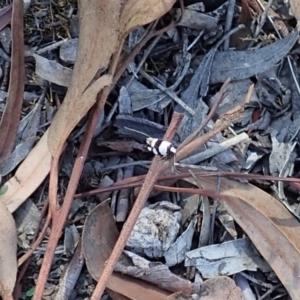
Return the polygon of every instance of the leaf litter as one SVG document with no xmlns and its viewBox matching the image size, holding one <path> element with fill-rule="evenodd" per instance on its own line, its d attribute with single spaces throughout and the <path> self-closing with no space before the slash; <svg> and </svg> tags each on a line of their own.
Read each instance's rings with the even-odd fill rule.
<svg viewBox="0 0 300 300">
<path fill-rule="evenodd" d="M 189 5 L 188 1 L 130 0 L 123 1 L 93 1 L 87 6 L 84 1 L 54 2 L 51 7 L 41 2 L 25 8 L 25 40 L 15 38 L 23 31 L 13 19 L 18 1 L 13 2 L 11 29 L 7 25 L 10 7 L 3 8 L 3 35 L 12 40 L 12 47 L 1 38 L 3 77 L 0 88 L 8 98 L 2 100 L 1 139 L 2 184 L 0 196 L 7 208 L 2 213 L 9 216 L 14 211 L 19 234 L 18 257 L 22 269 L 16 283 L 23 283 L 17 299 L 52 299 L 99 299 L 105 288 L 111 298 L 152 299 L 228 299 L 246 297 L 270 299 L 289 296 L 298 300 L 299 270 L 296 263 L 299 259 L 298 142 L 299 128 L 298 39 L 299 17 L 297 1 L 290 1 L 290 6 L 277 0 L 271 5 L 254 0 L 219 2 L 202 1 Z M 178 150 L 174 157 L 162 160 L 148 152 L 145 140 L 149 137 L 169 140 Z M 3 299 L 10 299 L 15 283 L 17 268 L 3 269 L 0 283 Z M 2 255 L 16 265 L 16 225 L 9 221 L 11 234 L 0 237 L 1 241 L 9 239 Z M 25 67 L 22 63 L 23 43 L 26 49 Z M 52 218 L 51 235 L 47 229 Z M 31 253 L 31 262 L 23 262 Z M 75 191 L 81 196 L 73 201 Z M 25 92 L 22 77 L 25 69 Z M 16 52 L 15 41 L 21 45 Z M 27 252 L 30 242 L 35 246 Z M 82 269 L 85 260 L 88 270 Z"/>
</svg>

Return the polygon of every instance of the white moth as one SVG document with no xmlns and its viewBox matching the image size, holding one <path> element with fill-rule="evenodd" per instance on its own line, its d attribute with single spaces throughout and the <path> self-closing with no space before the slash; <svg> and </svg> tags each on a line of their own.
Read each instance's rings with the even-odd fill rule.
<svg viewBox="0 0 300 300">
<path fill-rule="evenodd" d="M 157 155 L 158 154 L 163 157 L 168 157 L 172 156 L 176 154 L 176 148 L 169 142 L 161 139 L 153 138 L 152 139 L 151 137 L 146 139 L 146 142 L 148 146 L 147 149 Z"/>
</svg>

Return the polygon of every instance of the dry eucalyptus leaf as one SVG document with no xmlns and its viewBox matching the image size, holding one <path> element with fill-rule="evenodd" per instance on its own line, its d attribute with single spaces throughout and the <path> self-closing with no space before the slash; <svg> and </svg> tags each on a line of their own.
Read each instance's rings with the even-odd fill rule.
<svg viewBox="0 0 300 300">
<path fill-rule="evenodd" d="M 251 185 L 228 179 L 222 178 L 220 190 L 220 194 L 227 198 L 221 198 L 220 202 L 245 232 L 260 253 L 269 264 L 287 290 L 292 299 L 299 299 L 300 270 L 298 264 L 300 257 L 300 242 L 299 223 L 287 209 L 273 197 L 256 187 Z M 211 191 L 216 191 L 218 184 L 217 178 L 203 177 L 199 177 L 202 187 Z"/>
<path fill-rule="evenodd" d="M 246 270 L 251 271 L 257 271 L 258 268 L 264 272 L 269 272 L 270 268 L 266 262 L 261 257 L 257 251 L 253 247 L 250 240 L 247 238 L 238 239 L 229 241 L 219 244 L 211 245 L 195 249 L 186 253 L 185 267 L 196 267 L 204 278 L 211 278 L 220 275 L 232 275 Z"/>
<path fill-rule="evenodd" d="M 52 61 L 45 58 L 36 54 L 32 55 L 34 56 L 36 62 L 36 66 L 35 71 L 38 76 L 48 81 L 56 84 L 62 86 L 68 87 L 70 84 L 71 79 L 72 75 L 72 70 L 69 68 L 64 67 L 60 64 L 55 61 Z"/>
<path fill-rule="evenodd" d="M 0 220 L 1 218 L 0 227 L 0 241 L 1 245 L 0 250 L 0 293 L 3 300 L 9 299 L 13 299 L 12 295 L 15 284 L 17 271 L 17 235 L 16 226 L 13 218 L 11 214 L 4 203 L 0 200 Z"/>
<path fill-rule="evenodd" d="M 13 148 L 14 148 L 17 131 L 20 118 L 23 100 L 25 73 L 24 62 L 24 47 L 23 24 L 23 1 L 15 1 L 13 4 L 12 19 L 11 23 L 12 31 L 12 52 L 11 59 L 10 78 L 7 101 L 6 102 L 6 106 L 0 122 L 0 163 L 1 167 L 10 154 Z"/>
<path fill-rule="evenodd" d="M 48 146 L 50 151 L 53 156 L 59 155 L 59 151 L 72 130 L 84 115 L 85 115 L 95 102 L 97 93 L 103 88 L 111 83 L 111 76 L 104 75 L 94 82 L 93 81 L 98 71 L 108 66 L 111 57 L 118 45 L 119 37 L 119 17 L 121 4 L 122 0 L 114 0 L 106 1 L 92 0 L 90 1 L 79 1 L 80 25 L 80 33 L 77 57 L 70 86 L 63 102 L 54 118 L 49 130 Z"/>
<path fill-rule="evenodd" d="M 68 136 L 75 126 L 88 111 L 95 102 L 97 93 L 103 88 L 110 84 L 110 78 L 103 76 L 101 82 L 97 82 L 92 83 L 92 81 L 99 70 L 107 67 L 111 57 L 118 45 L 119 41 L 119 31 L 122 39 L 133 29 L 148 23 L 158 18 L 167 12 L 174 5 L 175 0 L 146 0 L 140 1 L 128 0 L 123 8 L 120 19 L 121 0 L 101 1 L 93 0 L 89 2 L 83 1 L 79 1 L 80 23 L 80 33 L 77 59 L 74 68 L 71 84 L 64 101 L 54 119 L 50 127 L 48 144 L 50 152 L 54 156 L 59 155 L 60 150 Z"/>
<path fill-rule="evenodd" d="M 135 29 L 140 26 L 147 24 L 157 19 L 169 11 L 172 7 L 176 0 L 128 0 L 123 9 L 121 16 L 120 22 L 120 26 L 121 38 L 125 38 L 129 32 Z"/>
<path fill-rule="evenodd" d="M 78 44 L 77 56 L 74 68 L 71 86 L 72 89 L 78 89 L 78 91 L 82 93 L 91 83 L 99 69 L 105 68 L 108 66 L 111 56 L 115 51 L 118 43 L 119 31 L 119 17 L 121 4 L 122 0 L 113 0 L 107 1 L 92 0 L 88 1 L 79 1 L 80 33 Z"/>
<path fill-rule="evenodd" d="M 262 48 L 256 50 L 234 51 L 216 52 L 212 67 L 210 80 L 210 84 L 220 83 L 225 81 L 229 77 L 233 80 L 239 80 L 248 78 L 268 70 L 286 56 L 286 55 L 291 49 L 297 40 L 298 36 L 298 31 L 296 30 L 284 38 Z"/>
<path fill-rule="evenodd" d="M 59 155 L 59 150 L 63 145 L 66 140 L 73 129 L 78 123 L 87 113 L 91 107 L 95 104 L 97 93 L 106 86 L 110 85 L 112 81 L 112 77 L 108 75 L 103 75 L 86 90 L 80 97 L 72 99 L 68 97 L 69 93 L 67 94 L 66 98 L 56 114 L 50 127 L 49 128 L 49 135 L 48 144 L 49 150 L 53 156 Z M 76 99 L 76 101 L 72 100 Z"/>
</svg>

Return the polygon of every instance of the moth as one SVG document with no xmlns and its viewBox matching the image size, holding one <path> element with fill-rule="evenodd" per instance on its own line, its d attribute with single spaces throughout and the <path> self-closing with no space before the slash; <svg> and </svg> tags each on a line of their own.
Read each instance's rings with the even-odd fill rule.
<svg viewBox="0 0 300 300">
<path fill-rule="evenodd" d="M 155 138 L 151 138 L 151 137 L 146 139 L 147 147 L 147 149 L 157 155 L 157 154 L 163 157 L 163 158 L 167 158 L 175 155 L 176 153 L 176 148 L 169 142 L 161 139 Z"/>
</svg>

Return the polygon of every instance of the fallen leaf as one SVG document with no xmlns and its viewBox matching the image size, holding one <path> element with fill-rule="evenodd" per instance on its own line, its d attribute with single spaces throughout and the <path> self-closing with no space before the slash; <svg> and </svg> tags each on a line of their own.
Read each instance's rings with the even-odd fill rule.
<svg viewBox="0 0 300 300">
<path fill-rule="evenodd" d="M 75 126 L 88 111 L 96 101 L 96 95 L 106 86 L 110 85 L 111 81 L 110 77 L 103 76 L 94 82 L 93 81 L 98 71 L 108 66 L 111 56 L 116 50 L 120 40 L 119 31 L 122 39 L 132 30 L 137 27 L 148 23 L 158 18 L 168 11 L 176 0 L 160 0 L 126 1 L 120 17 L 121 4 L 122 0 L 101 1 L 93 0 L 90 2 L 81 1 L 79 10 L 81 23 L 77 59 L 74 68 L 71 84 L 66 96 L 50 127 L 48 144 L 50 151 L 53 156 L 57 156 L 62 146 Z M 101 30 L 91 30 L 91 28 L 101 28 Z"/>
<path fill-rule="evenodd" d="M 49 128 L 49 137 L 48 144 L 49 150 L 53 156 L 58 155 L 58 150 L 64 143 L 73 129 L 78 123 L 87 113 L 91 107 L 95 104 L 97 95 L 99 91 L 106 86 L 110 85 L 112 81 L 112 77 L 108 75 L 104 75 L 95 82 L 82 94 L 76 98 L 71 98 L 67 96 L 71 94 L 68 92 L 64 101 L 60 107 L 54 118 L 52 123 Z"/>
<path fill-rule="evenodd" d="M 110 201 L 105 201 L 100 204 L 90 212 L 86 219 L 83 230 L 82 240 L 83 250 L 88 270 L 92 277 L 96 280 L 98 280 L 102 272 L 104 265 L 110 254 L 114 246 L 119 234 L 115 224 L 114 218 L 108 203 Z M 154 299 L 159 300 L 165 299 L 169 293 L 141 280 L 134 279 L 128 276 L 119 274 L 114 272 L 107 283 L 108 288 L 131 299 L 138 300 L 152 300 Z"/>
<path fill-rule="evenodd" d="M 11 152 L 14 146 L 23 102 L 24 82 L 25 77 L 24 60 L 24 48 L 23 25 L 23 1 L 13 1 L 12 20 L 12 53 L 8 94 L 6 106 L 0 124 L 0 167 L 1 167 Z"/>
<path fill-rule="evenodd" d="M 17 268 L 17 232 L 14 220 L 11 214 L 8 210 L 4 203 L 0 200 L 0 220 L 1 218 L 0 227 L 0 241 L 1 245 L 0 250 L 0 293 L 3 300 L 7 300 L 12 299 L 12 295 L 16 280 Z"/>
<path fill-rule="evenodd" d="M 293 299 L 299 299 L 300 269 L 298 262 L 300 259 L 300 227 L 299 223 L 287 209 L 273 197 L 256 187 L 250 184 L 246 184 L 233 180 L 221 178 L 220 194 L 228 197 L 220 199 L 220 202 L 245 232 L 260 253 L 269 264 L 287 290 L 290 295 Z M 199 177 L 202 187 L 213 191 L 217 190 L 218 182 L 217 178 Z"/>
<path fill-rule="evenodd" d="M 118 45 L 119 37 L 119 19 L 121 4 L 122 0 L 114 0 L 106 1 L 93 0 L 89 1 L 79 1 L 80 27 L 80 33 L 76 63 L 75 62 L 71 83 L 65 98 L 53 120 L 49 130 L 49 136 L 48 145 L 51 153 L 54 157 L 59 154 L 59 150 L 66 140 L 72 130 L 80 120 L 88 111 L 92 107 L 96 100 L 96 95 L 100 92 L 102 88 L 110 84 L 111 80 L 110 76 L 105 75 L 93 82 L 99 70 L 107 67 L 111 57 Z"/>
<path fill-rule="evenodd" d="M 49 173 L 51 164 L 51 155 L 48 148 L 47 143 L 48 135 L 48 131 L 46 131 L 43 136 L 37 144 L 32 150 L 17 170 L 14 176 L 7 181 L 4 186 L 7 190 L 4 195 L 1 196 L 1 201 L 5 203 L 7 207 L 10 212 L 14 212 L 40 185 Z"/>
<path fill-rule="evenodd" d="M 4 7 L 5 8 L 0 9 L 0 30 L 1 30 L 10 22 L 12 14 L 12 4 L 9 5 Z"/>
<path fill-rule="evenodd" d="M 211 278 L 222 275 L 226 275 L 229 276 L 244 271 L 256 271 L 259 269 L 263 272 L 269 272 L 271 271 L 269 266 L 257 251 L 252 246 L 251 241 L 247 238 L 241 238 L 229 241 L 218 244 L 210 245 L 194 249 L 185 253 L 185 267 L 196 267 L 204 278 Z"/>
<path fill-rule="evenodd" d="M 33 54 L 33 58 L 34 57 L 36 62 L 36 66 L 35 71 L 38 76 L 48 81 L 56 84 L 62 86 L 66 86 L 67 88 L 70 84 L 72 75 L 72 70 L 69 68 L 64 67 L 60 64 L 55 61 L 52 61 L 45 58 L 36 54 Z"/>
<path fill-rule="evenodd" d="M 220 83 L 225 81 L 229 77 L 233 80 L 238 80 L 245 79 L 263 72 L 269 69 L 281 60 L 292 48 L 298 38 L 298 31 L 296 30 L 284 38 L 262 48 L 256 50 L 234 51 L 216 52 L 212 66 L 210 80 L 210 84 Z"/>
<path fill-rule="evenodd" d="M 128 0 L 123 8 L 120 20 L 120 26 L 121 38 L 125 38 L 129 32 L 139 27 L 149 23 L 159 18 L 169 11 L 172 7 L 176 0 L 138 0 L 140 1 L 132 0 Z"/>
</svg>

